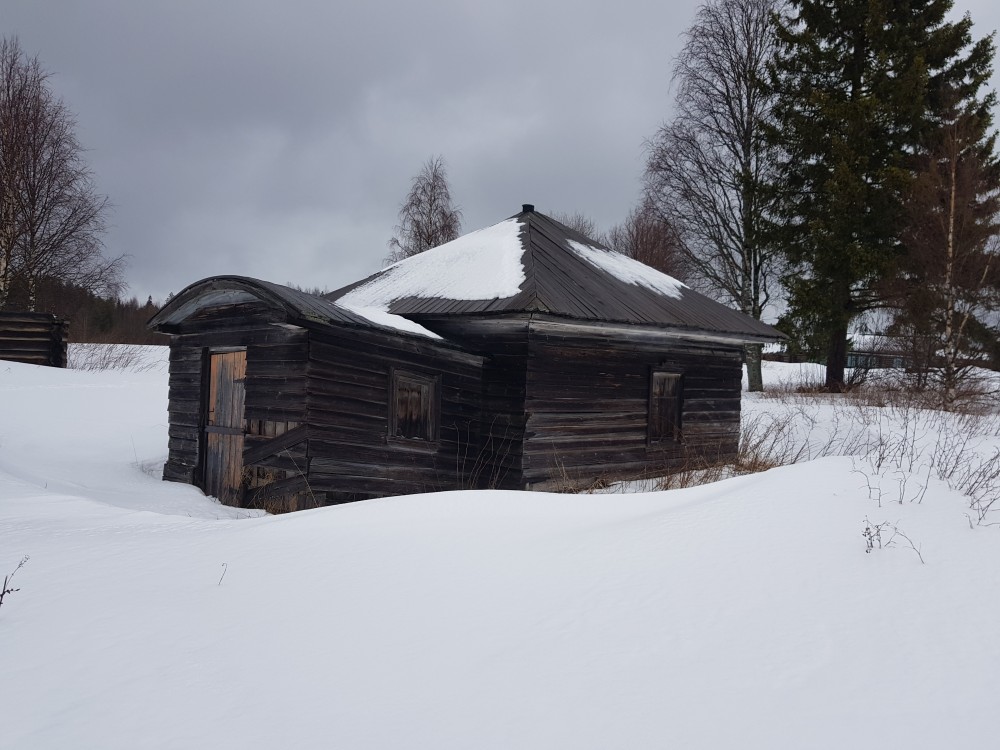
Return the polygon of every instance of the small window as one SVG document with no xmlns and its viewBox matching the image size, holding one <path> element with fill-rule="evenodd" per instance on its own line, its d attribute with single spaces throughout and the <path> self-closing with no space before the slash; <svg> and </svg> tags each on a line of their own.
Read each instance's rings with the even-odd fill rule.
<svg viewBox="0 0 1000 750">
<path fill-rule="evenodd" d="M 651 374 L 649 405 L 649 443 L 653 445 L 679 441 L 681 433 L 682 391 L 682 376 L 679 374 L 654 370 Z"/>
<path fill-rule="evenodd" d="M 391 376 L 391 392 L 389 422 L 389 438 L 434 442 L 437 438 L 437 378 L 430 377 L 393 369 Z"/>
</svg>

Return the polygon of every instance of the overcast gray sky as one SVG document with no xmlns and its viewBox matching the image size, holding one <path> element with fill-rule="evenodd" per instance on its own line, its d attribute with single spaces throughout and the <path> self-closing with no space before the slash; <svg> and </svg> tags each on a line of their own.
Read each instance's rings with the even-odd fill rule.
<svg viewBox="0 0 1000 750">
<path fill-rule="evenodd" d="M 101 190 L 115 204 L 106 241 L 109 254 L 129 254 L 129 293 L 159 300 L 203 276 L 233 274 L 333 289 L 378 270 L 412 176 L 431 155 L 444 155 L 454 197 L 464 212 L 463 231 L 481 228 L 517 212 L 526 201 L 548 212 L 584 213 L 604 228 L 622 219 L 638 198 L 644 141 L 670 113 L 670 66 L 699 1 L 623 0 L 614 3 L 444 0 L 432 3 L 226 0 L 0 0 L 0 34 L 18 35 L 26 52 L 40 55 L 55 88 L 78 118 L 78 132 Z M 978 38 L 1000 25 L 1000 4 L 983 0 L 957 0 L 956 12 L 971 12 Z"/>
</svg>

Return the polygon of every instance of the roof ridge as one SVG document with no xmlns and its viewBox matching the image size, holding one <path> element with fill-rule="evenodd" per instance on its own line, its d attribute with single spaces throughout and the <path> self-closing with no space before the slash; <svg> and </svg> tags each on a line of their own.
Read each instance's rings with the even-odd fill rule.
<svg viewBox="0 0 1000 750">
<path fill-rule="evenodd" d="M 535 271 L 534 244 L 532 234 L 536 231 L 530 216 L 535 213 L 532 205 L 531 210 L 522 211 L 522 230 L 524 250 L 522 257 L 522 262 L 525 278 L 525 284 L 520 296 L 524 298 L 523 306 L 525 310 L 540 310 L 547 311 L 548 307 L 540 297 L 538 289 L 537 277 Z"/>
</svg>

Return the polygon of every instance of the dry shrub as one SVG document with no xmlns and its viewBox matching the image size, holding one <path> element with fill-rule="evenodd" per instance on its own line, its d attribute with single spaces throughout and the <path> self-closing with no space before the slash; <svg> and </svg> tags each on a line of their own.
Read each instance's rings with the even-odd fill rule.
<svg viewBox="0 0 1000 750">
<path fill-rule="evenodd" d="M 735 463 L 735 471 L 740 474 L 756 473 L 801 460 L 805 446 L 797 443 L 793 432 L 792 423 L 770 412 L 761 412 L 741 420 L 739 447 Z"/>
<path fill-rule="evenodd" d="M 1000 412 L 988 389 L 981 388 L 968 392 L 968 397 L 955 403 L 956 410 L 946 411 L 936 407 L 941 401 L 932 394 L 909 388 L 866 387 L 844 394 L 807 396 L 797 392 L 772 397 L 784 405 L 783 413 L 774 408 L 768 412 L 778 424 L 796 424 L 800 432 L 794 440 L 798 446 L 790 462 L 827 456 L 852 456 L 860 460 L 855 470 L 865 475 L 870 496 L 880 501 L 888 496 L 883 488 L 883 480 L 893 487 L 891 500 L 899 502 L 922 502 L 932 477 L 945 482 L 949 488 L 966 496 L 975 521 L 980 524 L 989 524 L 990 512 L 1000 509 L 1000 449 L 993 444 L 1000 434 Z M 818 414 L 821 408 L 832 409 L 821 421 Z"/>
<path fill-rule="evenodd" d="M 711 483 L 732 477 L 759 472 L 796 462 L 803 457 L 804 447 L 796 442 L 792 424 L 778 415 L 762 412 L 742 420 L 737 450 L 735 456 L 727 449 L 720 449 L 717 455 L 690 456 L 679 466 L 674 466 L 667 471 L 651 471 L 623 482 L 611 482 L 599 479 L 584 492 L 640 492 L 679 489 Z"/>
<path fill-rule="evenodd" d="M 978 388 L 961 402 L 961 410 L 943 411 L 934 396 L 905 386 L 904 379 L 883 376 L 845 394 L 832 394 L 804 389 L 794 384 L 755 397 L 770 402 L 766 410 L 744 410 L 737 455 L 695 460 L 660 476 L 647 476 L 615 485 L 615 490 L 647 491 L 687 487 L 827 456 L 848 456 L 855 459 L 855 470 L 865 476 L 870 497 L 881 502 L 922 502 L 933 479 L 942 481 L 967 497 L 971 523 L 990 525 L 993 511 L 1000 511 L 1000 447 L 995 446 L 1000 434 L 1000 410 L 989 388 Z"/>
<path fill-rule="evenodd" d="M 71 344 L 68 350 L 68 369 L 91 371 L 117 371 L 144 372 L 156 370 L 163 365 L 162 360 L 156 357 L 149 346 L 122 344 Z"/>
</svg>

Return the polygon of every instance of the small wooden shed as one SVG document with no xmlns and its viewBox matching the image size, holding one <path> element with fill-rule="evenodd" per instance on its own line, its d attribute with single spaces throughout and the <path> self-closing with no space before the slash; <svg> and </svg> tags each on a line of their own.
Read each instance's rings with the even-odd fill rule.
<svg viewBox="0 0 1000 750">
<path fill-rule="evenodd" d="M 150 321 L 152 328 L 171 335 L 170 400 L 170 453 L 163 478 L 193 483 L 230 504 L 290 509 L 389 495 L 469 487 L 561 489 L 662 472 L 697 457 L 718 458 L 735 453 L 738 438 L 743 343 L 779 340 L 779 332 L 694 292 L 680 282 L 607 249 L 526 205 L 512 218 L 396 264 L 322 298 L 266 282 L 237 277 L 216 277 L 197 282 L 180 293 Z"/>
</svg>

